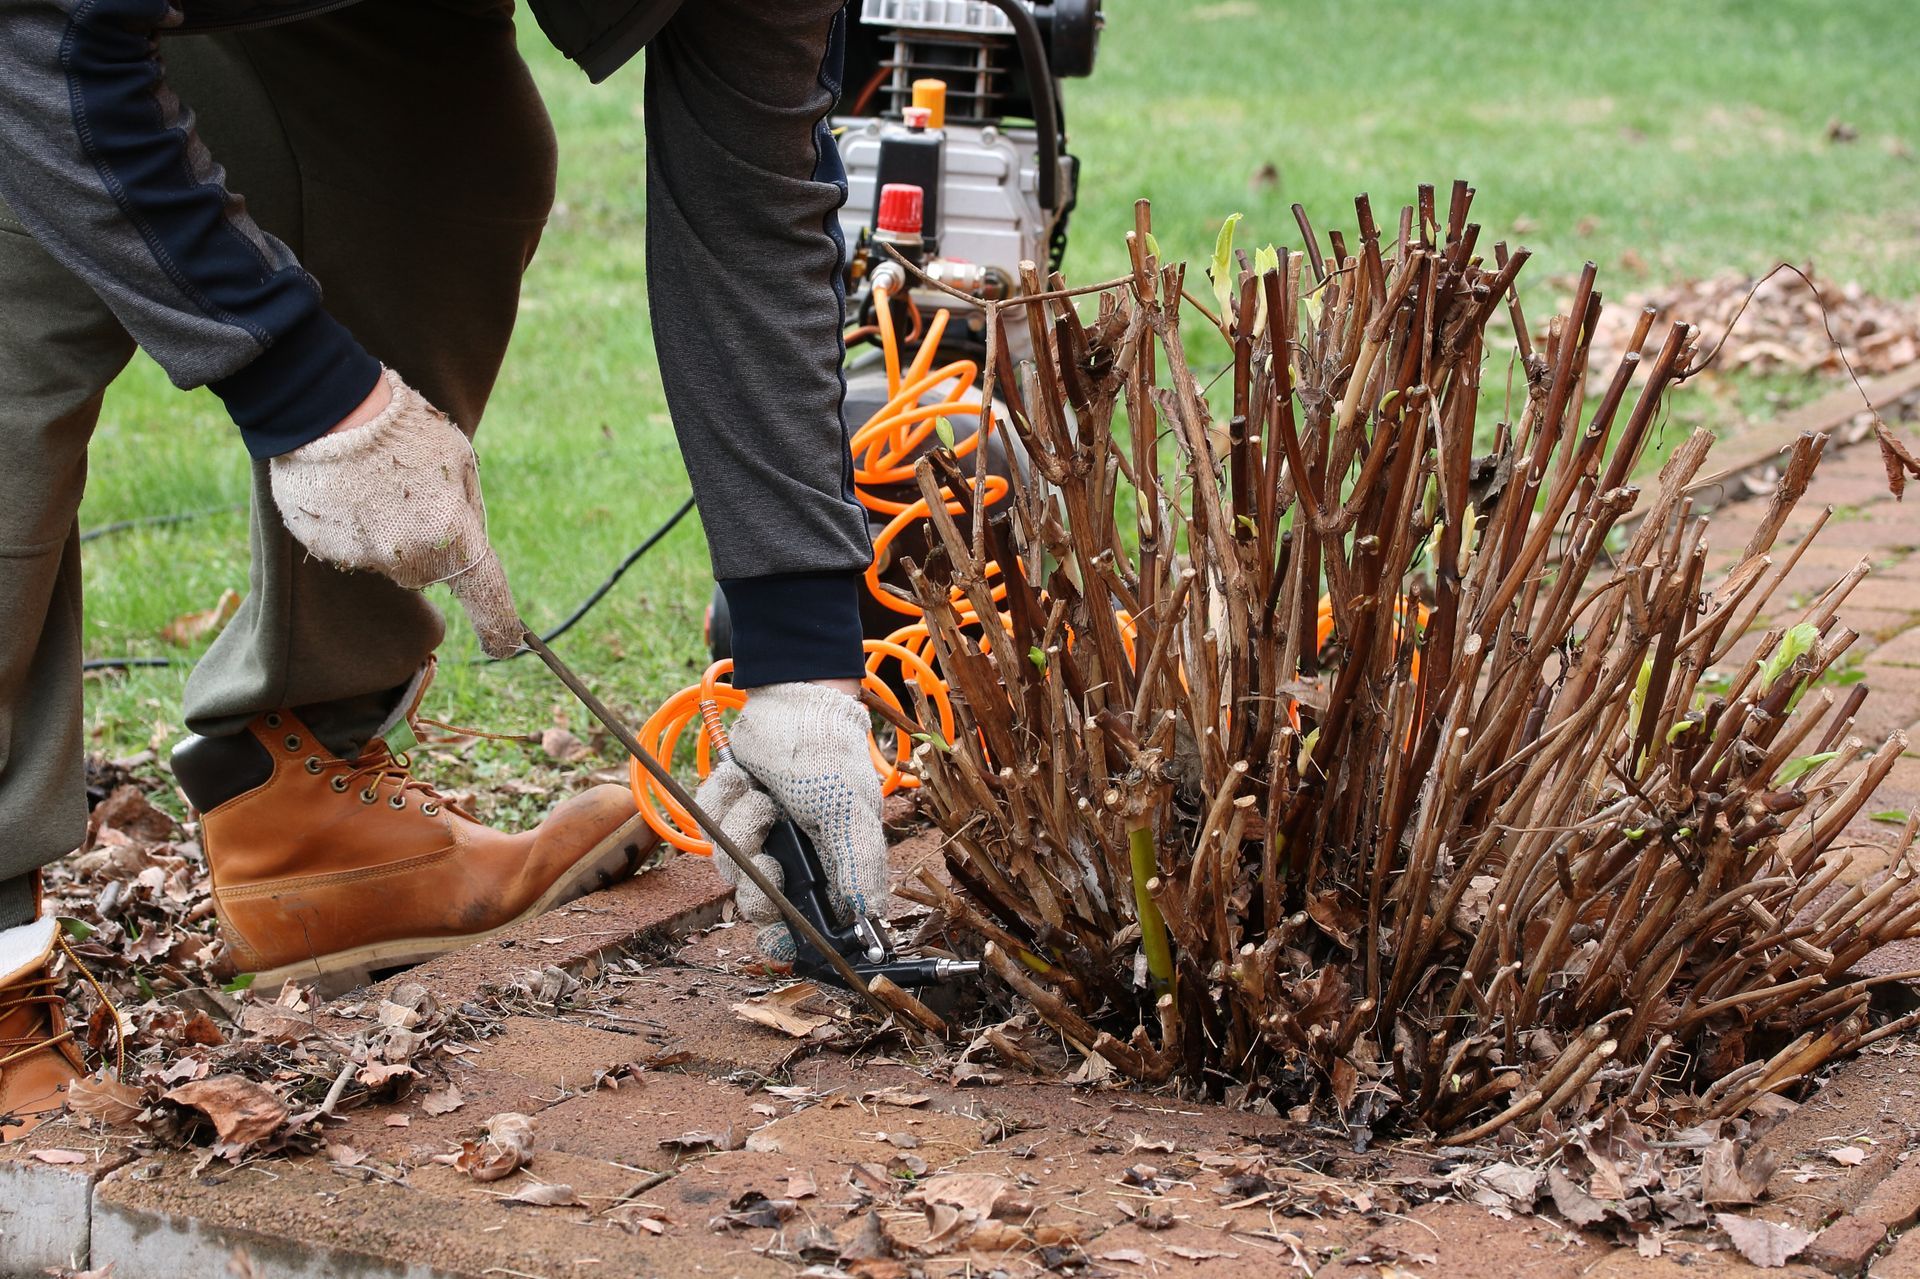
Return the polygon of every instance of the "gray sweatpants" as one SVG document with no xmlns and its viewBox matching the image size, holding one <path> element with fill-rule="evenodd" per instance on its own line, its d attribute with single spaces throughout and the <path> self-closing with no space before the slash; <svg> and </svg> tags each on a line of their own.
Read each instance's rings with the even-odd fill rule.
<svg viewBox="0 0 1920 1279">
<path fill-rule="evenodd" d="M 169 83 L 198 112 L 200 133 L 261 226 L 287 243 L 324 288 L 328 307 L 371 350 L 470 431 L 477 427 L 512 331 L 520 284 L 552 200 L 555 156 L 552 129 L 515 44 L 510 0 L 379 0 L 274 28 L 164 41 Z M 835 89 L 821 62 L 841 0 L 695 0 L 657 38 L 647 57 L 649 281 L 664 382 L 721 578 L 858 571 L 869 557 L 865 520 L 849 496 L 850 468 L 840 413 L 838 163 L 822 125 Z M 87 445 L 108 385 L 133 355 L 133 342 L 94 292 L 40 247 L 0 204 L 0 928 L 23 909 L 21 879 L 81 842 L 85 827 L 78 529 Z M 296 706 L 331 750 L 356 753 L 443 635 L 442 619 L 425 599 L 370 574 L 343 574 L 307 557 L 278 521 L 261 462 L 255 466 L 250 595 L 187 682 L 185 720 L 196 732 L 230 732 L 267 710 Z"/>
</svg>

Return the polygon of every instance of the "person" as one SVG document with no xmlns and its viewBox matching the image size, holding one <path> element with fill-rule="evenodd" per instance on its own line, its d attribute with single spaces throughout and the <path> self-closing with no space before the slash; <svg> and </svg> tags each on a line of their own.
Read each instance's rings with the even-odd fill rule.
<svg viewBox="0 0 1920 1279">
<path fill-rule="evenodd" d="M 181 387 L 211 387 L 253 459 L 250 594 L 186 683 L 187 740 L 173 754 L 175 778 L 199 815 L 222 938 L 262 991 L 291 976 L 332 989 L 464 944 L 632 870 L 637 816 L 625 788 L 600 786 L 566 800 L 532 831 L 496 832 L 441 794 L 385 742 L 423 697 L 444 624 L 420 589 L 446 581 L 491 657 L 513 653 L 523 632 L 504 570 L 488 543 L 473 435 L 499 370 L 555 184 L 555 137 L 517 45 L 510 0 L 0 0 L 0 777 L 0 1140 L 19 1136 L 55 1109 L 83 1065 L 57 993 L 58 930 L 41 905 L 39 869 L 85 838 L 78 510 L 90 438 L 109 384 L 140 347 Z M 860 704 L 859 574 L 871 555 L 840 412 L 844 177 L 828 129 L 846 20 L 839 0 L 532 0 L 548 36 L 599 80 L 645 47 L 649 291 L 663 383 L 734 621 L 738 682 L 752 693 L 734 740 L 741 765 L 709 781 L 707 797 L 750 844 L 780 805 L 816 837 L 843 908 L 862 911 L 886 886 L 878 797 Z M 768 955 L 792 953 L 768 902 L 743 900 Z"/>
</svg>

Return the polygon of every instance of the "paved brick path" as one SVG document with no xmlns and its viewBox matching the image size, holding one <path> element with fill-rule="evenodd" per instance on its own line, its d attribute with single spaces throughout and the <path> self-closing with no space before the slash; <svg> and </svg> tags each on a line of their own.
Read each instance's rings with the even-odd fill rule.
<svg viewBox="0 0 1920 1279">
<path fill-rule="evenodd" d="M 587 973 L 603 996 L 586 1012 L 531 1008 L 447 1063 L 465 1104 L 437 1117 L 421 1107 L 436 1079 L 395 1105 L 351 1112 L 328 1133 L 336 1154 L 356 1152 L 351 1167 L 324 1156 L 203 1166 L 193 1153 L 154 1153 L 123 1137 L 61 1122 L 0 1157 L 0 1274 L 113 1262 L 118 1277 L 223 1275 L 236 1248 L 264 1275 L 783 1276 L 798 1273 L 815 1230 L 850 1236 L 871 1204 L 903 1244 L 926 1238 L 926 1215 L 899 1195 L 902 1171 L 992 1173 L 1032 1206 L 1021 1218 L 1036 1242 L 1010 1251 L 867 1264 L 868 1276 L 1041 1273 L 1051 1232 L 1077 1238 L 1095 1273 L 1144 1276 L 1419 1275 L 1422 1279 L 1710 1274 L 1750 1269 L 1726 1249 L 1669 1238 L 1655 1258 L 1537 1217 L 1500 1221 L 1476 1206 L 1450 1202 L 1406 1210 L 1399 1186 L 1430 1174 L 1433 1152 L 1416 1148 L 1347 1155 L 1280 1120 L 1133 1094 L 1021 1082 L 963 1088 L 908 1061 L 799 1053 L 792 1038 L 739 1021 L 728 1006 L 760 989 L 727 962 L 746 941 L 730 930 L 667 951 L 674 961 L 630 966 L 601 959 L 712 920 L 723 897 L 706 864 L 680 858 L 660 871 L 408 975 L 449 1005 L 472 999 L 482 982 L 552 965 Z M 1908 1039 L 1846 1064 L 1822 1092 L 1778 1121 L 1765 1139 L 1783 1158 L 1760 1215 L 1822 1234 L 1787 1274 L 1854 1273 L 1920 1279 L 1920 1155 L 1920 1045 Z M 1872 742 L 1902 727 L 1920 739 L 1920 503 L 1894 504 L 1870 443 L 1829 455 L 1788 534 L 1799 538 L 1823 503 L 1837 512 L 1789 580 L 1787 594 L 1812 596 L 1865 556 L 1875 568 L 1843 615 L 1863 635 L 1854 652 L 1872 692 L 1857 727 Z M 538 1117 L 537 1153 L 529 1170 L 485 1187 L 434 1159 L 507 1109 Z M 786 1225 L 718 1231 L 710 1224 L 751 1191 L 798 1205 Z M 1898 828 L 1865 821 L 1848 832 L 1856 879 L 1883 870 Z M 1764 505 L 1749 499 L 1716 512 L 1711 541 L 1724 557 L 1744 544 Z M 1902 758 L 1873 809 L 1920 806 L 1920 757 Z M 505 1200 L 534 1182 L 569 1184 L 588 1207 L 531 1207 Z M 363 998 L 331 1011 L 343 1033 L 365 1024 L 378 1000 Z M 1252 1195 L 1233 1175 L 1261 1158 L 1270 1186 Z M 1825 1152 L 1846 1141 L 1870 1152 L 1858 1167 L 1840 1167 Z M 33 1149 L 82 1151 L 86 1164 L 44 1164 Z M 891 1087 L 926 1100 L 907 1107 L 869 1096 Z M 902 865 L 931 851 L 924 837 L 897 850 Z"/>
<path fill-rule="evenodd" d="M 1803 537 L 1826 506 L 1834 512 L 1785 580 L 1772 617 L 1762 618 L 1730 660 L 1745 658 L 1768 622 L 1791 623 L 1797 605 L 1811 600 L 1864 559 L 1872 571 L 1853 591 L 1841 611 L 1841 621 L 1861 635 L 1840 663 L 1870 689 L 1855 723 L 1855 735 L 1876 746 L 1894 731 L 1904 731 L 1920 745 L 1920 487 L 1902 502 L 1889 495 L 1878 449 L 1870 441 L 1828 453 L 1776 545 L 1776 562 Z M 1732 563 L 1763 516 L 1765 501 L 1752 498 L 1719 507 L 1713 514 L 1708 537 L 1716 570 Z M 1844 879 L 1850 883 L 1882 870 L 1901 829 L 1895 823 L 1860 820 L 1842 837 L 1856 861 Z M 1896 764 L 1867 811 L 1883 813 L 1920 808 L 1920 749 L 1910 749 Z M 1900 948 L 1914 960 L 1898 966 L 1920 969 L 1920 945 Z"/>
</svg>

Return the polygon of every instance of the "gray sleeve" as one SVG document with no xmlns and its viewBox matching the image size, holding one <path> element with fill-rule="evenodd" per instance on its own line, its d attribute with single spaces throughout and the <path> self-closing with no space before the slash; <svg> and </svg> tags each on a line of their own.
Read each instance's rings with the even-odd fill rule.
<svg viewBox="0 0 1920 1279">
<path fill-rule="evenodd" d="M 857 503 L 843 405 L 844 246 L 836 213 L 846 198 L 846 177 L 827 121 L 840 88 L 846 17 L 841 0 L 703 0 L 683 7 L 648 47 L 645 89 L 649 298 L 662 381 L 708 536 L 714 570 L 729 603 L 735 683 L 743 687 L 802 680 L 856 678 L 862 673 L 861 574 L 873 557 L 865 513 Z"/>
<path fill-rule="evenodd" d="M 168 87 L 155 34 L 178 18 L 165 0 L 0 0 L 0 195 L 47 250 L 97 292 L 143 349 L 182 387 L 209 385 L 222 397 L 256 457 L 284 452 L 322 434 L 359 404 L 378 377 L 378 365 L 322 307 L 318 287 L 285 246 L 255 226 L 193 130 L 192 115 Z"/>
</svg>

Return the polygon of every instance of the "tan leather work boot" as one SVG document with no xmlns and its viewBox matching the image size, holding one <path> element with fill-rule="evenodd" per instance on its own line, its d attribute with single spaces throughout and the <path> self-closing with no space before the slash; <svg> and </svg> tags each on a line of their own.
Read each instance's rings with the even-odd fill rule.
<svg viewBox="0 0 1920 1279">
<path fill-rule="evenodd" d="M 172 753 L 175 778 L 199 813 L 221 931 L 231 947 L 237 971 L 254 973 L 256 988 L 270 993 L 290 978 L 316 984 L 325 997 L 473 942 L 614 882 L 636 871 L 653 841 L 626 786 L 601 785 L 566 800 L 534 830 L 512 835 L 488 828 L 409 771 L 408 760 L 376 738 L 356 760 L 338 759 L 289 711 L 261 715 L 239 734 L 189 738 Z"/>
<path fill-rule="evenodd" d="M 55 919 L 44 917 L 27 924 L 0 931 L 0 1144 L 23 1136 L 62 1107 L 68 1085 L 85 1074 L 82 1058 L 63 1017 L 63 1003 L 51 968 L 59 934 Z"/>
</svg>

